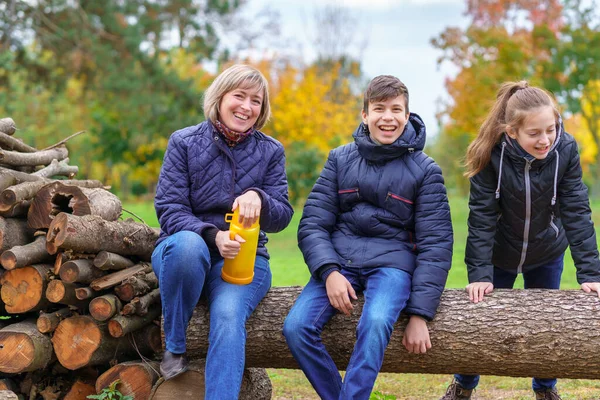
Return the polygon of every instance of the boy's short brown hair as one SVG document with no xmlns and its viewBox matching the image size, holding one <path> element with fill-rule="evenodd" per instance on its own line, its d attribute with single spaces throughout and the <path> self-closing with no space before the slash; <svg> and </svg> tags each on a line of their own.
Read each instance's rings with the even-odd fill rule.
<svg viewBox="0 0 600 400">
<path fill-rule="evenodd" d="M 369 103 L 374 102 L 383 101 L 403 95 L 405 99 L 406 114 L 409 112 L 409 93 L 406 85 L 397 78 L 390 75 L 380 75 L 371 80 L 364 94 L 364 100 L 363 109 L 367 114 Z"/>
</svg>

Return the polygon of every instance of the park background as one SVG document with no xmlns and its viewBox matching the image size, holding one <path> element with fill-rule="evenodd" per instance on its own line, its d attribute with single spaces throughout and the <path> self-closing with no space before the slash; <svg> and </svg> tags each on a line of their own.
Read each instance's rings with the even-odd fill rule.
<svg viewBox="0 0 600 400">
<path fill-rule="evenodd" d="M 309 275 L 297 246 L 296 231 L 303 204 L 330 149 L 348 142 L 360 119 L 361 91 L 375 74 L 392 73 L 405 81 L 411 92 L 411 110 L 422 115 L 429 129 L 426 152 L 435 158 L 443 170 L 449 192 L 455 236 L 453 263 L 447 287 L 462 288 L 467 282 L 463 259 L 466 236 L 468 181 L 463 177 L 462 158 L 492 102 L 500 82 L 523 79 L 551 90 L 558 98 L 567 131 L 573 134 L 579 143 L 585 182 L 590 191 L 596 227 L 600 221 L 600 19 L 595 1 L 559 0 L 393 0 L 305 2 L 253 0 L 5 0 L 0 2 L 0 117 L 13 117 L 25 142 L 41 149 L 81 129 L 87 132 L 69 142 L 71 164 L 80 166 L 79 179 L 100 179 L 125 202 L 124 208 L 142 217 L 148 224 L 158 227 L 152 201 L 168 137 L 174 130 L 203 121 L 201 102 L 203 92 L 220 70 L 237 61 L 257 66 L 269 78 L 273 117 L 263 131 L 281 141 L 286 149 L 290 194 L 295 206 L 295 218 L 286 230 L 271 237 L 269 246 L 274 286 L 304 285 Z M 437 375 L 381 374 L 372 398 L 433 399 L 440 397 L 451 378 Z M 477 399 L 531 399 L 530 379 L 485 377 L 477 393 Z M 300 371 L 268 370 L 274 384 L 274 399 L 317 398 Z M 563 399 L 599 399 L 600 381 L 561 380 L 559 386 Z M 567 254 L 562 283 L 564 289 L 578 289 L 572 259 Z"/>
</svg>

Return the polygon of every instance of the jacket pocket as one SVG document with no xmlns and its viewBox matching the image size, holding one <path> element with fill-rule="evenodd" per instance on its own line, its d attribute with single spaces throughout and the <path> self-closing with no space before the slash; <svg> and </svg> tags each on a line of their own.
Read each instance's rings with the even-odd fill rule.
<svg viewBox="0 0 600 400">
<path fill-rule="evenodd" d="M 390 212 L 394 214 L 404 225 L 409 225 L 413 218 L 414 211 L 413 208 L 414 204 L 412 200 L 403 196 L 390 192 L 388 192 L 386 196 L 385 203 L 385 209 Z"/>
<path fill-rule="evenodd" d="M 340 204 L 342 211 L 347 211 L 351 210 L 356 203 L 360 200 L 360 195 L 359 188 L 350 188 L 346 189 L 342 189 L 338 190 L 338 196 Z"/>
</svg>

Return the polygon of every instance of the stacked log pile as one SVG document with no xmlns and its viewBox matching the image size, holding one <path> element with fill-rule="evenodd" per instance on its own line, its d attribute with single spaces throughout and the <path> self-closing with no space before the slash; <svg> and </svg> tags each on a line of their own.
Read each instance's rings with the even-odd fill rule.
<svg viewBox="0 0 600 400">
<path fill-rule="evenodd" d="M 161 310 L 157 279 L 149 262 L 158 231 L 142 223 L 119 220 L 123 209 L 120 200 L 98 181 L 74 179 L 79 167 L 70 165 L 64 141 L 42 150 L 29 146 L 13 136 L 16 130 L 14 122 L 9 118 L 0 119 L 0 285 L 0 310 L 4 319 L 0 319 L 0 390 L 11 390 L 22 398 L 65 399 L 85 399 L 87 395 L 96 393 L 98 376 L 120 361 L 146 359 L 161 350 L 159 319 Z M 157 378 L 156 364 L 139 362 L 132 369 L 128 363 L 122 368 L 140 376 L 140 385 L 145 388 L 153 385 Z"/>
</svg>

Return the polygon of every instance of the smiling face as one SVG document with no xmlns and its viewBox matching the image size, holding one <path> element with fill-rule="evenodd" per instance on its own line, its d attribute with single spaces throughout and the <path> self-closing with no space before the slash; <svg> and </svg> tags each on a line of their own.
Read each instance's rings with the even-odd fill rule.
<svg viewBox="0 0 600 400">
<path fill-rule="evenodd" d="M 390 144 L 395 142 L 402 134 L 409 118 L 409 113 L 406 107 L 406 100 L 403 94 L 399 96 L 380 101 L 370 102 L 366 111 L 362 111 L 363 124 L 367 125 L 371 136 L 374 140 L 382 144 Z"/>
<path fill-rule="evenodd" d="M 521 125 L 517 130 L 510 126 L 506 126 L 506 131 L 509 136 L 517 141 L 522 148 L 528 153 L 537 159 L 542 159 L 546 158 L 552 145 L 556 139 L 556 118 L 554 110 L 551 106 L 545 106 L 530 110 Z"/>
<path fill-rule="evenodd" d="M 219 107 L 219 119 L 226 127 L 236 132 L 245 132 L 254 126 L 260 114 L 263 101 L 263 93 L 261 89 L 257 87 L 244 88 L 240 87 L 226 93 L 221 100 Z"/>
</svg>

